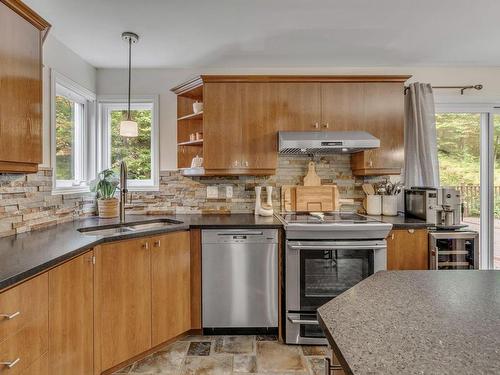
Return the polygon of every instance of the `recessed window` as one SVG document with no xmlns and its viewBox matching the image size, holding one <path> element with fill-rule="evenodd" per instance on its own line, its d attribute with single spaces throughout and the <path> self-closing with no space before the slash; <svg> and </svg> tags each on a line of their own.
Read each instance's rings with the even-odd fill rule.
<svg viewBox="0 0 500 375">
<path fill-rule="evenodd" d="M 92 117 L 91 110 L 95 96 L 73 82 L 55 72 L 52 72 L 53 81 L 52 112 L 53 110 L 52 129 L 53 138 L 52 159 L 54 181 L 53 192 L 71 192 L 88 190 L 87 183 L 89 175 L 88 171 L 87 138 Z"/>
<path fill-rule="evenodd" d="M 102 168 L 112 168 L 118 176 L 121 160 L 127 162 L 129 189 L 134 190 L 158 190 L 158 136 L 156 106 L 156 99 L 152 98 L 149 100 L 137 100 L 131 104 L 131 118 L 138 123 L 138 137 L 128 138 L 120 136 L 119 131 L 120 122 L 127 119 L 127 105 L 126 101 L 105 102 L 100 104 L 101 118 L 101 123 L 103 138 Z"/>
</svg>

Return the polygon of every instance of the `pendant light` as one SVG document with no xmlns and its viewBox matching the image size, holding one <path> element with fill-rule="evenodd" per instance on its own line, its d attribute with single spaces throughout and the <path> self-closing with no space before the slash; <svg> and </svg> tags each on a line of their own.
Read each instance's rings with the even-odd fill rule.
<svg viewBox="0 0 500 375">
<path fill-rule="evenodd" d="M 131 52 L 132 44 L 138 43 L 139 37 L 137 34 L 130 32 L 123 32 L 122 35 L 122 39 L 127 42 L 129 46 L 128 63 L 128 102 L 127 119 L 122 121 L 121 120 L 119 132 L 121 136 L 126 137 L 138 137 L 138 123 L 131 119 L 130 102 L 131 104 Z"/>
</svg>

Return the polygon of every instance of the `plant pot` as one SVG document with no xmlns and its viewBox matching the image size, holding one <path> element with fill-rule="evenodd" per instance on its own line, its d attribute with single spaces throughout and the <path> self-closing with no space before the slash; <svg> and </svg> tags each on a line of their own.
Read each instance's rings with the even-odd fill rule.
<svg viewBox="0 0 500 375">
<path fill-rule="evenodd" d="M 104 218 L 115 218 L 119 216 L 119 200 L 116 198 L 111 198 L 109 199 L 99 199 L 97 200 L 99 217 Z"/>
</svg>

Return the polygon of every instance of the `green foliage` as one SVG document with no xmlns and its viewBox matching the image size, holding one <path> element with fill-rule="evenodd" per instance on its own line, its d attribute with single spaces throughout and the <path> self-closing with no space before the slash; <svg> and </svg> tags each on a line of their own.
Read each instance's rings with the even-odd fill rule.
<svg viewBox="0 0 500 375">
<path fill-rule="evenodd" d="M 97 179 L 91 182 L 90 186 L 90 190 L 97 193 L 97 198 L 104 199 L 109 199 L 114 198 L 119 182 L 113 170 L 107 169 L 99 173 Z"/>
<path fill-rule="evenodd" d="M 481 126 L 480 114 L 470 113 L 444 113 L 436 115 L 436 121 L 438 145 L 438 152 L 440 171 L 440 185 L 445 186 L 463 186 L 478 187 L 480 183 L 480 134 Z M 494 182 L 495 187 L 500 186 L 500 116 L 496 115 L 494 119 L 494 159 L 495 163 Z M 479 200 L 479 194 L 474 194 L 463 196 L 468 208 L 468 215 L 479 216 L 480 205 Z M 495 217 L 500 218 L 500 195 L 495 193 Z"/>
<path fill-rule="evenodd" d="M 74 155 L 73 145 L 74 139 L 74 102 L 73 102 L 62 96 L 56 96 L 55 100 L 56 128 L 56 178 L 59 180 L 72 180 L 74 177 L 73 163 Z"/>
<path fill-rule="evenodd" d="M 131 110 L 131 118 L 138 123 L 138 137 L 134 138 L 125 138 L 119 135 L 119 126 L 121 121 L 127 119 L 127 111 L 123 110 L 116 110 L 111 112 L 111 169 L 119 174 L 119 165 L 122 160 L 126 161 L 128 168 L 128 177 L 132 179 L 137 179 L 142 180 L 151 178 L 151 118 L 152 114 L 151 110 Z"/>
</svg>

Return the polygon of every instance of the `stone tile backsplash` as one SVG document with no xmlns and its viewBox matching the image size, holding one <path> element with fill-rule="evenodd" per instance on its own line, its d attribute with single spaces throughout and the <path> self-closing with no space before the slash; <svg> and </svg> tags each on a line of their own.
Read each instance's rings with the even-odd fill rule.
<svg viewBox="0 0 500 375">
<path fill-rule="evenodd" d="M 185 177 L 176 171 L 160 172 L 160 189 L 156 192 L 132 192 L 127 201 L 127 214 L 225 213 L 253 213 L 255 198 L 255 186 L 273 186 L 273 202 L 276 212 L 280 212 L 280 187 L 284 185 L 294 185 L 301 184 L 311 158 L 306 156 L 279 156 L 277 175 L 265 177 L 243 176 L 215 177 Z M 94 215 L 96 210 L 94 194 L 52 195 L 52 169 L 43 167 L 37 174 L 0 174 L 0 237 L 17 234 L 84 217 Z M 361 186 L 364 179 L 352 175 L 349 155 L 329 155 L 315 159 L 317 172 L 322 179 L 323 184 L 337 183 L 342 198 L 352 198 L 356 200 L 355 211 L 359 208 L 364 196 Z M 219 191 L 219 199 L 207 199 L 207 186 L 216 185 Z M 226 199 L 225 194 L 227 185 L 233 187 L 233 198 Z M 265 188 L 262 199 L 265 201 Z"/>
<path fill-rule="evenodd" d="M 216 177 L 185 177 L 176 171 L 170 172 L 161 172 L 160 177 L 160 192 L 132 193 L 128 205 L 128 213 L 149 214 L 200 213 L 253 213 L 255 198 L 255 186 L 273 186 L 273 204 L 277 213 L 280 209 L 280 187 L 284 185 L 293 185 L 302 184 L 303 177 L 307 172 L 307 167 L 311 158 L 306 156 L 279 156 L 277 175 L 264 177 L 244 176 Z M 323 184 L 337 183 L 342 198 L 354 198 L 357 203 L 355 209 L 360 205 L 364 195 L 361 188 L 364 178 L 356 178 L 352 174 L 349 155 L 330 155 L 315 159 L 317 172 L 322 179 Z M 219 190 L 219 199 L 207 199 L 207 186 L 217 185 Z M 233 196 L 230 200 L 225 198 L 226 186 L 231 186 L 233 190 Z M 266 199 L 264 188 L 262 200 Z"/>
<path fill-rule="evenodd" d="M 52 225 L 73 220 L 80 217 L 93 215 L 95 211 L 95 200 L 93 194 L 52 195 L 52 170 L 48 168 L 40 168 L 39 172 L 31 174 L 0 174 L 0 237 L 8 236 L 42 228 Z"/>
</svg>

